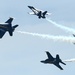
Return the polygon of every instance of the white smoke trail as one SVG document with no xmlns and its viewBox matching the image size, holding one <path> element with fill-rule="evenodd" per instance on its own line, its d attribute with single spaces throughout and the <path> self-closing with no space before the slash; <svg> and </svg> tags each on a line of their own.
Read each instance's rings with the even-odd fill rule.
<svg viewBox="0 0 75 75">
<path fill-rule="evenodd" d="M 64 62 L 75 62 L 75 58 L 72 59 L 64 60 Z"/>
<path fill-rule="evenodd" d="M 39 37 L 44 38 L 49 40 L 60 41 L 72 43 L 75 43 L 75 37 L 71 37 L 61 36 L 55 36 L 44 34 L 33 33 L 21 31 L 16 31 L 23 34 L 26 34 Z"/>
<path fill-rule="evenodd" d="M 47 18 L 46 19 L 47 21 L 51 23 L 60 28 L 66 31 L 67 32 L 71 32 L 69 33 L 75 34 L 75 30 L 71 28 L 58 24 L 55 22 Z"/>
</svg>

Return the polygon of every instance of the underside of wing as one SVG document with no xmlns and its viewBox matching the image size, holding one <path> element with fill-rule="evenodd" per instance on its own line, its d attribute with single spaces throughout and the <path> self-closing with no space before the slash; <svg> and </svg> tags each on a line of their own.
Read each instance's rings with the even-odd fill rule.
<svg viewBox="0 0 75 75">
<path fill-rule="evenodd" d="M 2 29 L 0 29 L 0 38 L 2 38 L 6 31 Z"/>
</svg>

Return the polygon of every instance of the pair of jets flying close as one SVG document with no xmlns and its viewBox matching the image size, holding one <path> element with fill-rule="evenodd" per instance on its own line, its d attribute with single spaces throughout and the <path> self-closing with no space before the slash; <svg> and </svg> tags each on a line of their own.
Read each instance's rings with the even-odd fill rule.
<svg viewBox="0 0 75 75">
<path fill-rule="evenodd" d="M 18 27 L 18 25 L 16 25 L 12 26 L 12 24 L 13 18 L 11 16 L 4 24 L 0 24 L 0 38 L 2 38 L 4 34 L 8 31 L 10 36 L 13 36 L 13 33 L 16 27 Z M 45 64 L 49 63 L 47 64 L 54 64 L 56 66 L 61 70 L 63 70 L 63 68 L 58 64 L 60 63 L 65 64 L 63 65 L 67 65 L 63 62 L 62 61 L 57 53 L 56 58 L 54 58 L 47 50 L 46 53 L 48 57 L 49 58 L 40 62 Z M 32 15 L 37 15 L 39 19 L 43 18 L 43 19 L 47 18 L 44 16 L 48 15 L 51 15 L 51 13 L 46 12 L 48 11 L 43 11 L 35 8 L 32 6 L 28 6 L 33 12 L 28 13 Z M 75 36 L 75 35 L 74 34 L 74 36 Z"/>
<path fill-rule="evenodd" d="M 13 18 L 11 16 L 4 24 L 0 24 L 0 37 L 1 39 L 6 32 L 7 31 L 8 31 L 10 36 L 13 36 L 13 33 L 16 27 L 18 27 L 18 25 L 12 26 L 12 24 Z M 42 18 L 46 18 L 45 15 L 49 15 L 51 14 L 46 12 L 48 11 L 43 11 L 35 8 L 32 6 L 27 6 L 34 12 L 32 12 L 28 14 L 37 15 L 39 19 Z"/>
</svg>

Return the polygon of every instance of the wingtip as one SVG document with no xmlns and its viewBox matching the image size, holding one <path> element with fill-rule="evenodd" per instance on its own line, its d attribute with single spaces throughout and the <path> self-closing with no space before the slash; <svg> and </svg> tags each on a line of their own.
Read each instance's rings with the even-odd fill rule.
<svg viewBox="0 0 75 75">
<path fill-rule="evenodd" d="M 8 17 L 11 19 L 16 19 L 13 17 Z"/>
<path fill-rule="evenodd" d="M 27 6 L 30 8 L 31 8 L 31 6 Z"/>
<path fill-rule="evenodd" d="M 49 52 L 47 49 L 45 52 Z"/>
<path fill-rule="evenodd" d="M 28 7 L 29 7 L 29 6 L 28 5 Z"/>
<path fill-rule="evenodd" d="M 63 68 L 60 70 L 65 70 Z"/>
</svg>

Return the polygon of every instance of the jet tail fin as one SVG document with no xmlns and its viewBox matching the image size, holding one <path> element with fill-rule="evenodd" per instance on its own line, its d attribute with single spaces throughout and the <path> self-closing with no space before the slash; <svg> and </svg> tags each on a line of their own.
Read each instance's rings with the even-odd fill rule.
<svg viewBox="0 0 75 75">
<path fill-rule="evenodd" d="M 66 65 L 64 62 L 63 63 L 59 56 L 57 53 L 56 57 L 56 61 L 57 60 L 61 63 L 65 65 Z"/>
<path fill-rule="evenodd" d="M 58 54 L 56 56 L 56 60 L 59 60 L 60 58 Z"/>
<path fill-rule="evenodd" d="M 40 20 L 41 16 L 41 10 L 38 14 L 38 17 Z"/>
<path fill-rule="evenodd" d="M 43 11 L 43 17 L 41 18 L 47 18 L 45 16 L 47 12 L 46 10 L 44 13 Z"/>
</svg>

